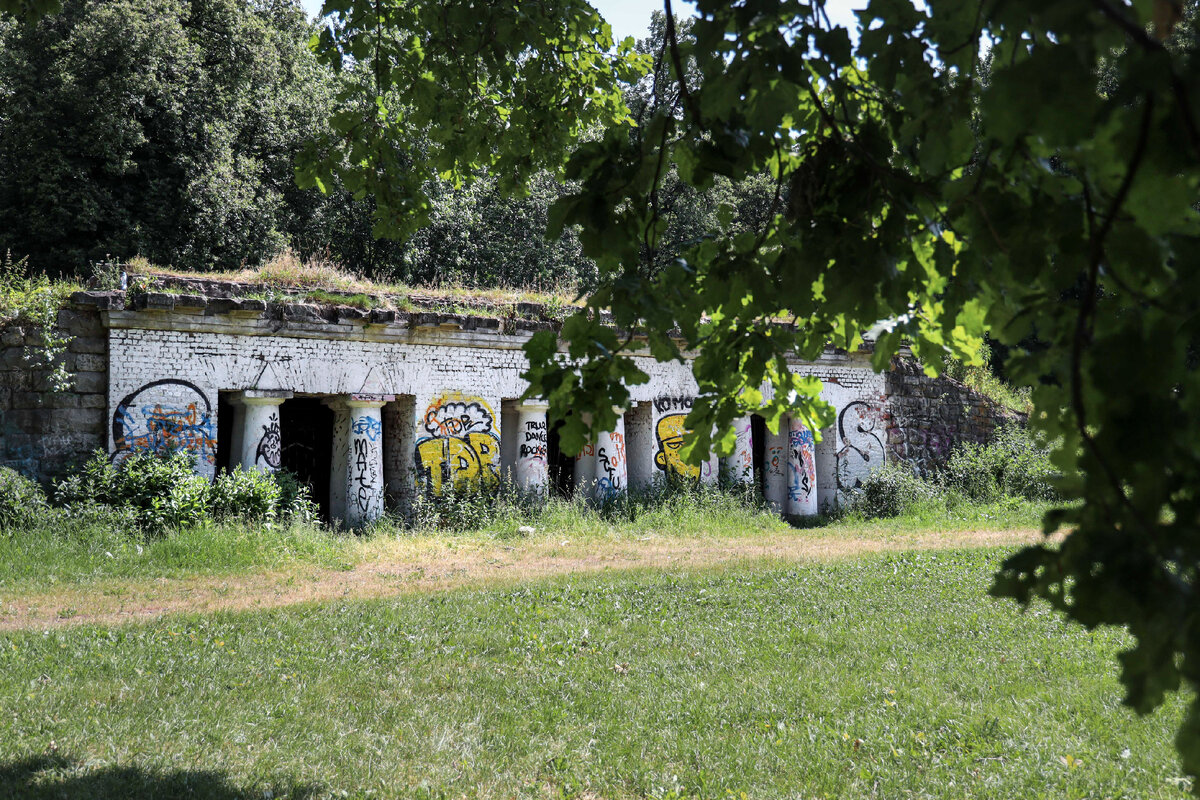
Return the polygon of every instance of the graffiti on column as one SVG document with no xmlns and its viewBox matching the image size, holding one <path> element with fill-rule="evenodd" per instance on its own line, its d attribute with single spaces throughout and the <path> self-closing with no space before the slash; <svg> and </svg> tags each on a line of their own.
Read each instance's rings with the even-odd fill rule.
<svg viewBox="0 0 1200 800">
<path fill-rule="evenodd" d="M 782 477 L 786 477 L 787 459 L 787 453 L 784 447 L 776 446 L 766 448 L 766 468 L 767 474 Z"/>
<path fill-rule="evenodd" d="M 167 379 L 147 383 L 124 397 L 116 407 L 112 421 L 112 434 L 114 445 L 114 460 L 130 452 L 145 451 L 159 452 L 186 451 L 196 458 L 199 465 L 215 465 L 217 444 L 216 423 L 210 401 L 200 389 L 190 382 L 174 379 Z"/>
<path fill-rule="evenodd" d="M 803 501 L 809 498 L 816 485 L 815 476 L 814 439 L 812 431 L 805 428 L 791 429 L 789 433 L 789 443 L 791 451 L 789 462 L 788 489 L 789 499 L 796 501 Z"/>
<path fill-rule="evenodd" d="M 530 420 L 525 423 L 519 450 L 519 458 L 523 460 L 530 460 L 544 463 L 547 457 L 547 423 L 543 420 Z"/>
<path fill-rule="evenodd" d="M 366 438 L 353 438 L 353 462 L 352 469 L 353 497 L 361 516 L 365 518 L 370 516 L 378 499 L 377 487 L 379 478 L 375 455 L 375 446 L 372 441 Z"/>
<path fill-rule="evenodd" d="M 752 435 L 752 424 L 750 418 L 745 418 L 736 424 L 735 432 L 739 446 L 734 455 L 732 466 L 734 476 L 741 478 L 752 475 L 753 471 L 753 450 L 751 445 Z"/>
<path fill-rule="evenodd" d="M 279 469 L 281 462 L 281 441 L 279 420 L 277 413 L 272 413 L 267 425 L 263 425 L 263 433 L 257 445 L 255 463 L 275 470 Z"/>
<path fill-rule="evenodd" d="M 655 466 L 662 472 L 688 480 L 697 481 L 701 478 L 701 466 L 686 463 L 681 459 L 680 452 L 687 429 L 684 424 L 686 414 L 669 414 L 661 417 L 656 426 L 656 437 L 658 448 L 655 458 Z"/>
<path fill-rule="evenodd" d="M 838 492 L 849 491 L 861 487 L 863 478 L 884 463 L 884 445 L 876 430 L 882 427 L 880 405 L 859 400 L 847 404 L 839 414 L 837 425 L 839 448 L 836 454 Z"/>
<path fill-rule="evenodd" d="M 351 429 L 353 434 L 360 436 L 364 436 L 372 442 L 377 441 L 382 433 L 382 425 L 381 420 L 368 416 L 363 416 L 355 419 L 352 424 Z"/>
<path fill-rule="evenodd" d="M 493 488 L 499 484 L 500 439 L 496 431 L 495 416 L 490 406 L 482 398 L 466 396 L 457 392 L 447 392 L 435 398 L 426 409 L 422 422 L 424 434 L 416 443 L 416 459 L 418 476 L 432 495 L 440 496 L 448 489 L 459 491 Z"/>
<path fill-rule="evenodd" d="M 618 431 L 608 434 L 609 441 L 608 446 L 599 446 L 596 451 L 597 467 L 597 487 L 600 493 L 610 497 L 621 493 L 625 488 L 623 476 L 626 470 L 624 435 Z"/>
</svg>

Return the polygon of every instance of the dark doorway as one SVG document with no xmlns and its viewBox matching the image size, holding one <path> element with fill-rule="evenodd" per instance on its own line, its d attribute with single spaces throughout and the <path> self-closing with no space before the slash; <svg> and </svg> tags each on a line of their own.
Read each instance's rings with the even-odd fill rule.
<svg viewBox="0 0 1200 800">
<path fill-rule="evenodd" d="M 233 392 L 218 392 L 217 419 L 217 440 L 216 469 L 217 473 L 230 471 L 232 465 L 236 460 L 232 452 L 235 420 L 235 407 L 231 401 Z"/>
<path fill-rule="evenodd" d="M 557 494 L 562 497 L 569 497 L 574 489 L 574 470 L 575 458 L 564 453 L 560 449 L 559 429 L 561 422 L 549 430 L 547 440 L 547 461 L 550 485 Z"/>
<path fill-rule="evenodd" d="M 752 415 L 751 419 L 752 441 L 753 469 L 754 481 L 760 496 L 765 497 L 765 448 L 767 432 L 764 418 L 759 415 Z"/>
<path fill-rule="evenodd" d="M 283 402 L 280 407 L 281 467 L 294 474 L 299 481 L 309 486 L 312 499 L 319 506 L 322 519 L 328 521 L 330 516 L 330 474 L 332 459 L 334 412 L 317 397 L 296 397 Z"/>
</svg>

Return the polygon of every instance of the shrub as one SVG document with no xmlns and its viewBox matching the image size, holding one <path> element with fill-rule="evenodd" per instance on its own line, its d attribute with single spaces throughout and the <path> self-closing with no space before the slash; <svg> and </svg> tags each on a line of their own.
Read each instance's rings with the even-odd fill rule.
<svg viewBox="0 0 1200 800">
<path fill-rule="evenodd" d="M 130 509 L 144 531 L 157 534 L 184 525 L 201 524 L 210 520 L 210 486 L 207 480 L 193 472 L 194 460 L 185 451 L 162 454 L 150 452 L 130 453 L 117 464 L 112 464 L 104 453 L 96 452 L 77 474 L 70 476 L 56 486 L 56 500 L 71 510 L 98 504 Z"/>
<path fill-rule="evenodd" d="M 115 465 L 104 452 L 98 450 L 86 463 L 55 485 L 55 501 L 72 516 L 79 517 L 88 509 L 103 506 L 129 513 L 144 531 L 161 534 L 165 529 L 236 518 L 255 521 L 293 520 L 309 524 L 317 519 L 318 509 L 311 499 L 309 489 L 288 472 L 271 474 L 256 470 L 243 471 L 239 468 L 219 475 L 213 482 L 193 473 L 194 461 L 187 453 L 158 454 L 147 452 L 130 454 Z"/>
<path fill-rule="evenodd" d="M 965 443 L 956 448 L 938 478 L 939 482 L 973 500 L 989 502 L 1008 496 L 1020 497 L 1030 500 L 1057 500 L 1060 496 L 1052 484 L 1057 473 L 1050 461 L 1048 450 L 1037 443 L 1025 429 L 1015 425 L 1005 425 L 998 429 L 992 442 L 984 445 Z"/>
<path fill-rule="evenodd" d="M 0 467 L 0 532 L 8 532 L 36 524 L 44 518 L 48 508 L 47 499 L 41 487 L 34 481 L 7 467 Z"/>
<path fill-rule="evenodd" d="M 868 518 L 893 517 L 911 512 L 918 504 L 940 498 L 939 487 L 920 478 L 904 465 L 889 463 L 864 480 L 851 502 L 852 509 Z"/>
<path fill-rule="evenodd" d="M 274 479 L 280 490 L 278 501 L 278 514 L 279 518 L 307 524 L 316 522 L 319 515 L 319 506 L 312 500 L 310 488 L 305 484 L 298 480 L 294 474 L 286 470 L 280 470 L 274 474 Z"/>
<path fill-rule="evenodd" d="M 256 469 L 244 470 L 239 466 L 232 471 L 220 473 L 212 484 L 210 498 L 213 519 L 221 520 L 240 518 L 251 521 L 273 521 L 278 515 L 282 488 L 270 474 Z"/>
</svg>

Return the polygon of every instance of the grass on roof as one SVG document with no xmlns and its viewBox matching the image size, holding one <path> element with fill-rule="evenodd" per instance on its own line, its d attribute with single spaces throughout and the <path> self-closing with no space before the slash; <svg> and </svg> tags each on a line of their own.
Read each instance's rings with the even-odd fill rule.
<svg viewBox="0 0 1200 800">
<path fill-rule="evenodd" d="M 397 283 L 379 282 L 354 273 L 325 257 L 317 255 L 305 259 L 286 249 L 258 267 L 222 272 L 184 271 L 152 264 L 143 257 L 134 257 L 127 262 L 126 269 L 131 276 L 168 277 L 261 284 L 272 288 L 308 290 L 311 299 L 318 302 L 344 302 L 344 298 L 314 296 L 318 292 L 358 295 L 387 296 L 400 308 L 408 306 L 408 298 L 414 294 L 451 304 L 458 303 L 481 303 L 501 307 L 522 302 L 538 303 L 554 308 L 570 305 L 578 293 L 574 288 L 566 287 L 556 292 L 542 292 L 525 289 L 461 287 L 429 289 Z"/>
</svg>

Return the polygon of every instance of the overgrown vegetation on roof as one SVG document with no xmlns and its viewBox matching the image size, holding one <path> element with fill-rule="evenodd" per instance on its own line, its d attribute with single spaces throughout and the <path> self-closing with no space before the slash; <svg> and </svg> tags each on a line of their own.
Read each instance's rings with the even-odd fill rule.
<svg viewBox="0 0 1200 800">
<path fill-rule="evenodd" d="M 297 299 L 318 304 L 355 306 L 362 308 L 387 307 L 410 311 L 413 307 L 467 308 L 477 311 L 482 307 L 504 308 L 521 303 L 534 303 L 552 310 L 563 309 L 574 304 L 577 291 L 566 287 L 560 292 L 543 292 L 526 289 L 448 286 L 435 290 L 410 286 L 402 283 L 379 281 L 356 273 L 335 262 L 327 256 L 317 255 L 303 258 L 286 248 L 261 265 L 228 272 L 213 271 L 201 272 L 181 270 L 154 264 L 142 257 L 135 257 L 121 265 L 131 285 L 147 288 L 162 282 L 209 281 L 243 285 L 242 296 L 260 295 L 271 300 Z M 98 288 L 118 288 L 119 273 L 114 277 L 110 271 L 94 270 Z"/>
</svg>

